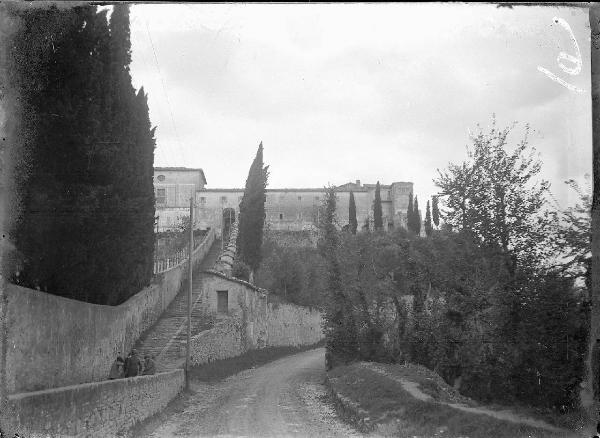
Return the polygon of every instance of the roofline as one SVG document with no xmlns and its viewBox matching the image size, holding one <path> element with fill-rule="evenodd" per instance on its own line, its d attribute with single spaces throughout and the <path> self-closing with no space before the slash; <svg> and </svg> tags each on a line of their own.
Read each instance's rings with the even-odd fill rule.
<svg viewBox="0 0 600 438">
<path fill-rule="evenodd" d="M 203 181 L 206 186 L 207 182 L 204 172 L 202 168 L 197 168 L 177 167 L 153 167 L 154 171 L 189 171 L 200 172 Z"/>
<path fill-rule="evenodd" d="M 324 193 L 328 190 L 325 188 L 275 188 L 271 189 L 266 189 L 266 192 L 305 192 L 320 193 Z M 240 188 L 203 188 L 196 191 L 199 192 L 244 192 L 244 189 Z M 337 192 L 368 192 L 368 189 L 362 188 L 346 188 L 336 189 Z"/>
<path fill-rule="evenodd" d="M 270 294 L 268 290 L 260 288 L 248 282 L 228 275 L 216 270 L 212 269 L 208 269 L 203 271 L 202 273 L 207 274 L 212 274 L 220 277 L 224 279 L 236 282 L 252 289 L 257 292 L 267 295 Z"/>
</svg>

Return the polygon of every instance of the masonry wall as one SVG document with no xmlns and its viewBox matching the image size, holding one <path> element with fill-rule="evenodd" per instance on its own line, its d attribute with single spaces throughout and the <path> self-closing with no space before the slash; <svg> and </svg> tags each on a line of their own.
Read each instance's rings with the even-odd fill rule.
<svg viewBox="0 0 600 438">
<path fill-rule="evenodd" d="M 238 356 L 244 353 L 249 349 L 243 339 L 244 335 L 244 329 L 242 321 L 236 318 L 227 318 L 217 323 L 212 329 L 207 330 L 192 338 L 191 347 L 191 360 L 193 365 L 197 365 L 219 360 Z"/>
<path fill-rule="evenodd" d="M 298 231 L 311 229 L 318 221 L 318 211 L 325 195 L 325 189 L 310 189 L 291 188 L 289 189 L 267 189 L 265 208 L 267 227 L 272 230 L 284 231 Z M 219 230 L 221 226 L 221 220 L 223 210 L 229 208 L 234 210 L 237 218 L 239 211 L 239 204 L 243 195 L 243 189 L 216 189 L 200 189 L 196 194 L 198 209 L 198 225 L 202 228 L 212 227 Z M 361 186 L 343 187 L 337 191 L 337 203 L 336 212 L 341 226 L 348 224 L 349 195 L 352 188 L 355 198 L 358 226 L 362 227 L 366 219 L 370 219 L 372 227 L 375 184 L 366 184 Z M 385 230 L 391 222 L 396 227 L 404 224 L 409 195 L 413 190 L 413 184 L 408 182 L 395 182 L 390 185 L 381 185 L 381 194 L 383 219 Z"/>
<path fill-rule="evenodd" d="M 228 278 L 222 274 L 214 272 L 205 272 L 202 301 L 206 304 L 204 311 L 210 313 L 217 313 L 217 291 L 227 289 L 231 306 L 228 313 L 216 315 L 222 320 L 213 328 L 193 337 L 191 345 L 192 364 L 196 365 L 240 355 L 249 350 L 269 347 L 313 345 L 323 339 L 322 326 L 322 316 L 318 310 L 290 304 L 267 303 L 267 292 L 240 280 Z"/>
<path fill-rule="evenodd" d="M 271 347 L 284 346 L 298 346 L 315 344 L 323 338 L 321 313 L 317 310 L 291 304 L 278 304 L 268 303 L 267 326 L 267 345 Z"/>
<path fill-rule="evenodd" d="M 154 324 L 179 291 L 187 276 L 187 263 L 183 263 L 157 276 L 157 283 L 143 290 L 119 306 L 103 306 L 73 300 L 9 284 L 6 289 L 6 303 L 4 327 L 6 334 L 6 348 L 4 374 L 7 394 L 19 393 L 97 381 L 105 379 L 118 352 L 124 353 L 130 350 L 140 335 Z M 212 229 L 194 253 L 194 266 L 198 265 L 205 256 L 214 240 L 214 233 Z"/>
<path fill-rule="evenodd" d="M 46 436 L 109 437 L 136 424 L 163 409 L 184 387 L 184 371 L 180 369 L 156 375 L 83 384 L 9 396 L 9 408 L 12 412 L 9 436 L 13 436 L 14 431 L 25 437 Z"/>
</svg>

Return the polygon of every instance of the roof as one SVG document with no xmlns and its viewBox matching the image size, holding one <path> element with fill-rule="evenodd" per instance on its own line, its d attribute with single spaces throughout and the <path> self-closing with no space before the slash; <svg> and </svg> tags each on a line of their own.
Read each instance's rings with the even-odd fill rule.
<svg viewBox="0 0 600 438">
<path fill-rule="evenodd" d="M 302 192 L 321 193 L 325 193 L 327 189 L 325 188 L 276 188 L 272 189 L 266 189 L 266 192 L 270 193 L 277 192 Z M 199 192 L 222 192 L 226 193 L 235 192 L 244 192 L 244 188 L 203 188 L 196 191 Z M 335 187 L 337 191 L 348 191 L 352 190 L 345 187 L 346 186 Z M 364 188 L 359 188 L 357 189 L 351 189 L 355 192 L 365 192 L 368 190 Z"/>
<path fill-rule="evenodd" d="M 207 182 L 203 169 L 199 168 L 176 167 L 154 167 L 154 171 L 187 171 L 200 172 L 202 179 L 205 185 Z"/>
<path fill-rule="evenodd" d="M 267 295 L 270 293 L 265 289 L 260 288 L 246 281 L 230 276 L 229 276 L 222 272 L 213 269 L 209 269 L 202 272 L 205 274 L 210 274 L 215 275 L 224 279 L 238 283 L 243 285 L 257 292 Z"/>
</svg>

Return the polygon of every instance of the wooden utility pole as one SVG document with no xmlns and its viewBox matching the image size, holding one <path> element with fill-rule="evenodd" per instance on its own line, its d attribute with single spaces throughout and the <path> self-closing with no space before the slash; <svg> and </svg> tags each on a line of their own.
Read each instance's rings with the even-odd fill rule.
<svg viewBox="0 0 600 438">
<path fill-rule="evenodd" d="M 191 358 L 191 324 L 192 302 L 192 294 L 193 260 L 192 261 L 194 244 L 193 225 L 194 224 L 193 195 L 190 199 L 190 223 L 189 246 L 188 256 L 189 258 L 188 264 L 189 268 L 188 272 L 189 276 L 188 300 L 187 330 L 186 355 L 186 368 L 185 372 L 186 382 L 186 389 L 189 389 L 189 373 Z"/>
</svg>

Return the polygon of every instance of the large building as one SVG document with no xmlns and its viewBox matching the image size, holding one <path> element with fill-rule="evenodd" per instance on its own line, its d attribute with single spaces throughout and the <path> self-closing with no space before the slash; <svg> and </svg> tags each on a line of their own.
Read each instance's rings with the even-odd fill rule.
<svg viewBox="0 0 600 438">
<path fill-rule="evenodd" d="M 172 229 L 178 226 L 184 218 L 189 217 L 190 198 L 194 196 L 197 191 L 203 189 L 207 182 L 203 170 L 183 167 L 154 167 L 154 173 L 155 207 L 156 207 L 157 227 L 159 231 L 163 231 Z"/>
<path fill-rule="evenodd" d="M 325 188 L 282 188 L 282 189 L 266 189 L 266 224 L 269 229 L 298 231 L 315 228 L 319 221 L 319 208 L 325 194 Z M 220 233 L 223 221 L 230 216 L 237 218 L 244 189 L 205 188 L 196 192 L 196 196 L 198 212 L 196 226 L 203 229 L 210 227 Z M 348 224 L 349 200 L 350 192 L 354 192 L 358 223 L 361 228 L 368 219 L 371 230 L 373 226 L 373 207 L 376 184 L 362 184 L 358 181 L 336 187 L 337 197 L 337 214 L 340 228 Z M 400 225 L 405 226 L 409 195 L 413 190 L 413 184 L 409 182 L 395 182 L 390 185 L 381 185 L 381 197 L 384 229 L 389 229 Z"/>
<path fill-rule="evenodd" d="M 243 188 L 205 188 L 206 180 L 202 169 L 172 168 L 155 168 L 156 213 L 159 217 L 159 230 L 174 228 L 183 217 L 189 216 L 189 200 L 191 191 L 194 190 L 195 196 L 194 227 L 201 229 L 213 228 L 220 235 L 224 222 L 230 218 L 236 220 L 239 214 L 239 206 L 244 192 Z M 269 229 L 297 231 L 315 228 L 319 221 L 319 207 L 325 195 L 325 188 L 282 188 L 266 190 L 266 224 Z M 376 184 L 363 184 L 358 180 L 353 183 L 349 183 L 336 187 L 337 197 L 337 215 L 340 228 L 348 224 L 349 198 L 351 190 L 354 194 L 359 229 L 369 220 L 369 227 L 373 229 L 373 208 Z M 413 182 L 394 182 L 389 185 L 381 185 L 381 195 L 384 230 L 399 226 L 406 226 L 406 216 L 409 196 L 413 191 Z"/>
</svg>

